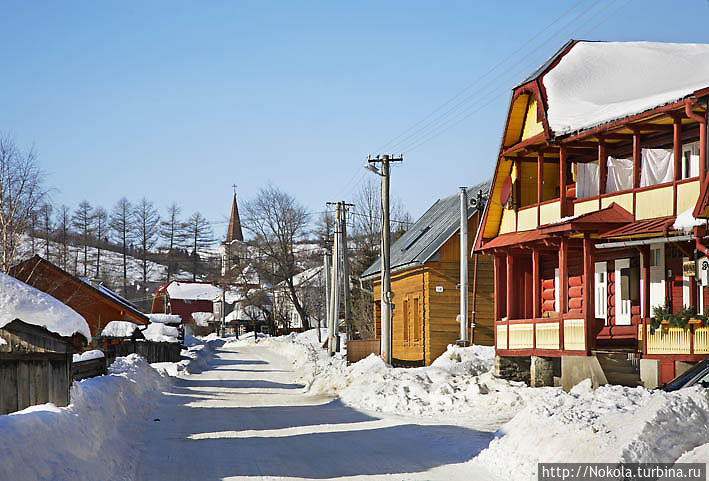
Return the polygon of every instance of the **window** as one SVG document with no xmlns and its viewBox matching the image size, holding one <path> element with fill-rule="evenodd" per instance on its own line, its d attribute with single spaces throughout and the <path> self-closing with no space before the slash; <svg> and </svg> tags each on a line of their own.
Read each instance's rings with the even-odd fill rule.
<svg viewBox="0 0 709 481">
<path fill-rule="evenodd" d="M 413 340 L 417 341 L 421 339 L 421 322 L 419 308 L 419 298 L 417 297 L 413 299 L 413 310 L 412 314 L 413 320 L 413 326 L 414 330 L 413 335 Z"/>
<path fill-rule="evenodd" d="M 408 342 L 409 338 L 409 306 L 408 299 L 403 301 L 403 338 L 404 342 Z"/>
<path fill-rule="evenodd" d="M 699 175 L 699 141 L 682 145 L 682 179 L 685 179 L 695 177 Z"/>
</svg>

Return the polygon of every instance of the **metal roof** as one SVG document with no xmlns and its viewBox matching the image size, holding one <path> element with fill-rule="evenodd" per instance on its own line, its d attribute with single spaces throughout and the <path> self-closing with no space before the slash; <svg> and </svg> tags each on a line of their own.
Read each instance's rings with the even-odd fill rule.
<svg viewBox="0 0 709 481">
<path fill-rule="evenodd" d="M 452 235 L 459 230 L 460 220 L 460 195 L 457 193 L 446 198 L 437 200 L 414 224 L 410 229 L 392 244 L 391 251 L 390 267 L 393 270 L 409 266 L 421 265 L 431 258 Z M 474 198 L 481 189 L 485 195 L 489 194 L 490 180 L 471 187 L 467 191 L 469 198 Z M 377 259 L 374 263 L 365 270 L 361 276 L 362 280 L 381 273 L 381 259 Z M 468 206 L 468 219 L 476 212 L 475 208 Z M 469 233 L 470 236 L 476 233 Z"/>
</svg>

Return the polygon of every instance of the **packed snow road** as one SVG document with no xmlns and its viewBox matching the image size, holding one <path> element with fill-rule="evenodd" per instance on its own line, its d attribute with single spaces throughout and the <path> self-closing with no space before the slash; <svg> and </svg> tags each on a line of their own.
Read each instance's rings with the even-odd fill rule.
<svg viewBox="0 0 709 481">
<path fill-rule="evenodd" d="M 146 481 L 173 480 L 298 479 L 383 479 L 420 480 L 493 479 L 490 475 L 467 462 L 488 445 L 492 435 L 465 427 L 362 412 L 351 408 L 336 399 L 310 396 L 302 393 L 302 385 L 295 383 L 290 362 L 260 345 L 225 345 L 218 349 L 208 368 L 199 374 L 178 377 L 154 408 L 142 447 L 136 479 Z"/>
</svg>

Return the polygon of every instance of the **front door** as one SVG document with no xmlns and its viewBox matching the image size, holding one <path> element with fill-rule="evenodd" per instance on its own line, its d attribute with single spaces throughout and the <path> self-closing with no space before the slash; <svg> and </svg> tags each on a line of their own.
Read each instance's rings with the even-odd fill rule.
<svg viewBox="0 0 709 481">
<path fill-rule="evenodd" d="M 608 326 L 607 305 L 607 262 L 595 262 L 595 310 L 595 318 L 604 320 L 604 324 Z"/>
<path fill-rule="evenodd" d="M 632 303 L 630 295 L 630 259 L 625 259 L 619 259 L 615 261 L 615 311 L 615 325 L 631 325 L 631 307 Z"/>
</svg>

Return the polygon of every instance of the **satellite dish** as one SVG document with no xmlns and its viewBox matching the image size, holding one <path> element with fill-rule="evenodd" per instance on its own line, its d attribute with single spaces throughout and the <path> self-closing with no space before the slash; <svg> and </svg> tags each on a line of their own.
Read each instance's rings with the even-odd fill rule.
<svg viewBox="0 0 709 481">
<path fill-rule="evenodd" d="M 501 188 L 500 197 L 500 203 L 505 206 L 509 200 L 512 193 L 512 179 L 509 175 L 503 183 Z"/>
</svg>

